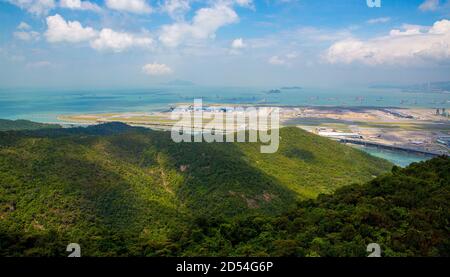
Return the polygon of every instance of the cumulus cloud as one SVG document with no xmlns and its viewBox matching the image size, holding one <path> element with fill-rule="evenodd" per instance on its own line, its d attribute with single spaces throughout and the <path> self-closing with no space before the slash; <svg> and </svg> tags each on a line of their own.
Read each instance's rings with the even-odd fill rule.
<svg viewBox="0 0 450 277">
<path fill-rule="evenodd" d="M 248 7 L 252 8 L 254 7 L 253 4 L 253 0 L 235 0 L 234 2 L 238 5 L 244 7 Z"/>
<path fill-rule="evenodd" d="M 425 0 L 419 7 L 420 10 L 425 12 L 426 11 L 435 11 L 439 8 L 440 2 L 440 0 Z"/>
<path fill-rule="evenodd" d="M 96 39 L 91 42 L 91 47 L 97 50 L 110 50 L 116 52 L 121 52 L 127 49 L 132 47 L 136 47 L 147 48 L 151 46 L 153 42 L 151 38 L 145 37 L 138 37 L 134 35 L 122 32 L 117 32 L 107 28 L 102 29 L 99 35 Z"/>
<path fill-rule="evenodd" d="M 147 64 L 142 67 L 142 71 L 146 74 L 154 76 L 157 75 L 166 75 L 171 74 L 173 73 L 172 69 L 168 66 L 164 64 L 154 63 L 149 63 L 151 64 Z"/>
<path fill-rule="evenodd" d="M 272 65 L 290 65 L 292 60 L 296 59 L 298 56 L 299 55 L 295 52 L 291 52 L 281 56 L 277 55 L 273 56 L 269 58 L 268 63 Z"/>
<path fill-rule="evenodd" d="M 162 11 L 167 13 L 171 17 L 177 20 L 182 20 L 184 16 L 184 14 L 188 12 L 190 9 L 190 1 L 188 0 L 165 0 L 164 3 L 161 8 Z"/>
<path fill-rule="evenodd" d="M 84 27 L 77 21 L 67 21 L 58 14 L 46 17 L 48 27 L 45 33 L 47 40 L 52 43 L 61 42 L 66 42 L 75 43 L 89 41 L 92 48 L 101 51 L 106 51 L 121 52 L 129 48 L 135 47 L 142 48 L 149 48 L 153 43 L 153 39 L 145 35 L 137 35 L 124 32 L 118 32 L 108 28 L 105 28 L 98 31 L 90 27 Z"/>
<path fill-rule="evenodd" d="M 242 49 L 246 47 L 246 45 L 243 40 L 242 38 L 238 38 L 238 39 L 233 40 L 231 44 L 231 48 L 234 49 Z"/>
<path fill-rule="evenodd" d="M 74 0 L 61 0 L 59 4 L 60 7 L 75 10 L 83 10 L 100 11 L 101 9 L 99 6 L 94 3 L 88 1 Z"/>
<path fill-rule="evenodd" d="M 37 15 L 45 15 L 52 9 L 56 6 L 54 0 L 7 0 L 8 2 L 21 8 L 25 10 L 30 13 Z"/>
<path fill-rule="evenodd" d="M 109 8 L 115 10 L 134 13 L 140 14 L 144 14 L 151 13 L 152 9 L 150 5 L 144 0 L 106 0 L 105 5 Z"/>
<path fill-rule="evenodd" d="M 169 47 L 176 47 L 181 43 L 189 39 L 199 39 L 214 38 L 217 30 L 223 26 L 237 22 L 239 18 L 235 11 L 228 5 L 223 3 L 218 3 L 211 7 L 202 8 L 196 11 L 195 15 L 190 23 L 186 22 L 178 22 L 171 25 L 163 25 L 159 39 L 163 44 Z"/>
<path fill-rule="evenodd" d="M 278 56 L 271 56 L 273 57 L 269 58 L 268 62 L 273 65 L 285 65 L 287 64 L 286 60 Z"/>
<path fill-rule="evenodd" d="M 236 38 L 238 39 L 234 39 L 231 43 L 229 53 L 232 55 L 237 55 L 241 54 L 241 50 L 247 48 L 247 45 L 242 38 Z"/>
<path fill-rule="evenodd" d="M 40 39 L 40 33 L 39 33 L 35 31 L 31 30 L 32 29 L 30 25 L 24 22 L 20 22 L 20 23 L 16 28 L 18 31 L 13 32 L 13 34 L 14 38 L 25 41 L 36 41 Z"/>
<path fill-rule="evenodd" d="M 34 31 L 16 31 L 18 32 L 14 32 L 13 35 L 16 39 L 19 39 L 25 41 L 35 41 L 40 39 L 40 35 L 38 32 Z"/>
<path fill-rule="evenodd" d="M 22 21 L 17 27 L 17 29 L 22 30 L 27 30 L 31 29 L 31 26 L 25 22 Z"/>
<path fill-rule="evenodd" d="M 440 21 L 435 22 L 433 26 L 426 28 L 422 26 L 410 25 L 403 26 L 403 30 L 392 30 L 388 36 L 378 37 L 368 40 L 362 40 L 350 38 L 336 42 L 327 50 L 324 56 L 326 61 L 330 63 L 342 63 L 347 64 L 357 62 L 370 65 L 389 64 L 405 64 L 428 61 L 441 61 L 450 59 L 450 21 L 445 19 Z"/>
<path fill-rule="evenodd" d="M 65 21 L 58 13 L 53 16 L 47 16 L 46 20 L 48 28 L 45 34 L 47 41 L 52 42 L 78 42 L 87 41 L 92 39 L 97 36 L 97 32 L 93 28 L 89 27 L 84 27 L 77 21 Z"/>
</svg>

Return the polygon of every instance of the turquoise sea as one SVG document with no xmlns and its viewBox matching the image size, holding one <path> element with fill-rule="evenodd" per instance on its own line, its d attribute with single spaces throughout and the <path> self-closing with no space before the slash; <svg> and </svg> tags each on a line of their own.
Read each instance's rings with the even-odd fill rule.
<svg viewBox="0 0 450 277">
<path fill-rule="evenodd" d="M 352 146 L 368 153 L 374 156 L 385 159 L 399 166 L 403 167 L 407 166 L 412 163 L 417 162 L 423 161 L 431 158 L 425 155 L 409 153 L 404 151 L 397 151 L 367 146 L 360 146 L 352 145 Z"/>
<path fill-rule="evenodd" d="M 162 86 L 147 89 L 71 90 L 45 89 L 0 89 L 0 118 L 15 119 L 26 119 L 44 122 L 57 122 L 56 117 L 61 114 L 84 113 L 119 112 L 135 111 L 146 112 L 166 110 L 171 105 L 182 102 L 191 102 L 196 98 L 203 98 L 204 103 L 225 103 L 240 104 L 249 103 L 253 104 L 262 103 L 285 105 L 338 106 L 411 107 L 450 108 L 450 94 L 438 93 L 411 93 L 393 89 L 370 89 L 366 88 L 354 89 L 326 89 L 310 88 L 281 90 L 281 93 L 268 93 L 272 88 L 209 87 L 191 86 L 178 87 L 172 86 Z"/>
<path fill-rule="evenodd" d="M 304 106 L 337 106 L 360 107 L 409 107 L 450 108 L 450 94 L 444 93 L 419 93 L 403 92 L 397 89 L 343 88 L 298 88 L 282 89 L 276 93 L 268 91 L 278 88 L 246 87 L 215 87 L 193 86 L 159 86 L 145 89 L 97 89 L 93 90 L 83 89 L 70 90 L 66 89 L 0 89 L 0 118 L 9 119 L 26 119 L 39 122 L 58 122 L 57 116 L 63 114 L 122 112 L 149 112 L 166 110 L 177 103 L 192 103 L 193 99 L 202 98 L 205 103 L 257 104 L 295 105 Z M 404 157 L 400 153 L 401 158 L 385 155 L 386 158 L 400 165 L 404 165 L 409 162 L 410 157 Z M 371 154 L 376 155 L 373 150 Z"/>
</svg>

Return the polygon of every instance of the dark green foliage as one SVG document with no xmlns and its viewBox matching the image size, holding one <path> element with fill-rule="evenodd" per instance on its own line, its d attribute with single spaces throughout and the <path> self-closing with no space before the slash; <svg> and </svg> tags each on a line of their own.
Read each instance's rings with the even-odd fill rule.
<svg viewBox="0 0 450 277">
<path fill-rule="evenodd" d="M 44 256 L 66 255 L 65 246 L 71 242 L 81 243 L 83 256 L 100 256 L 252 255 L 256 256 L 275 255 L 285 256 L 310 255 L 365 255 L 365 242 L 374 235 L 396 255 L 413 255 L 418 248 L 426 255 L 448 253 L 448 244 L 439 239 L 442 232 L 443 216 L 438 208 L 432 216 L 442 220 L 432 223 L 426 218 L 413 230 L 391 232 L 391 226 L 400 222 L 411 224 L 411 210 L 417 203 L 416 198 L 435 202 L 436 208 L 447 195 L 441 192 L 431 198 L 427 189 L 413 189 L 408 196 L 396 195 L 393 187 L 380 185 L 378 195 L 366 203 L 365 187 L 354 186 L 343 188 L 333 196 L 321 196 L 316 200 L 302 201 L 296 209 L 298 200 L 313 199 L 322 193 L 331 193 L 343 185 L 373 180 L 373 175 L 380 175 L 391 167 L 389 163 L 343 145 L 308 133 L 296 128 L 282 128 L 280 150 L 277 154 L 265 155 L 260 153 L 258 143 L 173 143 L 169 133 L 130 127 L 124 124 L 113 123 L 85 128 L 57 129 L 0 133 L 0 256 Z M 415 172 L 421 170 L 407 169 L 414 173 L 419 185 L 431 182 L 437 186 L 442 185 L 445 174 Z M 418 243 L 410 251 L 400 249 L 405 246 L 404 237 L 415 239 Z M 371 184 L 388 183 L 390 176 L 376 178 Z M 422 233 L 423 228 L 427 230 L 440 230 L 441 233 Z M 403 168 L 393 174 L 406 177 Z M 386 205 L 386 210 L 376 209 L 381 205 Z M 423 245 L 431 240 L 431 246 Z"/>
<path fill-rule="evenodd" d="M 187 255 L 288 256 L 367 256 L 366 246 L 374 242 L 381 245 L 383 256 L 450 256 L 450 157 L 440 157 L 426 162 L 414 164 L 405 169 L 394 168 L 393 173 L 382 176 L 364 185 L 351 185 L 339 189 L 332 195 L 321 195 L 315 200 L 300 202 L 296 208 L 279 216 L 249 217 L 238 220 L 225 220 L 216 227 L 217 223 L 213 226 L 195 226 L 189 232 L 200 232 L 204 235 L 202 241 L 188 241 L 180 254 Z M 217 240 L 230 247 L 216 251 L 214 247 Z"/>
</svg>

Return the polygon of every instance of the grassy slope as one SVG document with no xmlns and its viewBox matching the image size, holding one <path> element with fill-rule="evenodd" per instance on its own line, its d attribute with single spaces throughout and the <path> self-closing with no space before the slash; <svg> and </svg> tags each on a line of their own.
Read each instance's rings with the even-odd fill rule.
<svg viewBox="0 0 450 277">
<path fill-rule="evenodd" d="M 173 230 L 187 228 L 195 217 L 230 217 L 257 214 L 278 214 L 291 208 L 298 199 L 315 197 L 318 193 L 329 192 L 351 182 L 364 182 L 390 168 L 390 164 L 356 150 L 310 134 L 296 128 L 282 129 L 280 151 L 273 155 L 260 154 L 258 144 L 224 144 L 188 143 L 176 144 L 171 141 L 169 133 L 127 127 L 121 124 L 110 124 L 105 126 L 75 129 L 46 130 L 0 133 L 0 245 L 3 254 L 19 253 L 29 255 L 51 255 L 62 254 L 68 242 L 80 242 L 83 246 L 83 252 L 92 255 L 115 255 L 142 254 L 142 248 L 165 249 Z"/>
</svg>

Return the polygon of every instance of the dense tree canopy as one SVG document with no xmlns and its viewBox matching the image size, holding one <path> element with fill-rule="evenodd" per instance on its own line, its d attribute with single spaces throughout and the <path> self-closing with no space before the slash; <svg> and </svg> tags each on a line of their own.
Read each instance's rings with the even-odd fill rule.
<svg viewBox="0 0 450 277">
<path fill-rule="evenodd" d="M 79 243 L 85 256 L 204 256 L 227 255 L 246 256 L 364 256 L 366 245 L 371 242 L 380 243 L 385 255 L 449 255 L 449 213 L 449 159 L 444 157 L 425 163 L 413 165 L 406 169 L 394 168 L 390 174 L 385 174 L 393 166 L 387 162 L 346 146 L 295 128 L 282 128 L 280 149 L 275 155 L 260 154 L 258 144 L 246 143 L 173 143 L 169 133 L 130 127 L 119 122 L 87 128 L 55 129 L 0 132 L 0 256 L 44 256 L 67 255 L 65 248 L 71 242 Z"/>
</svg>

